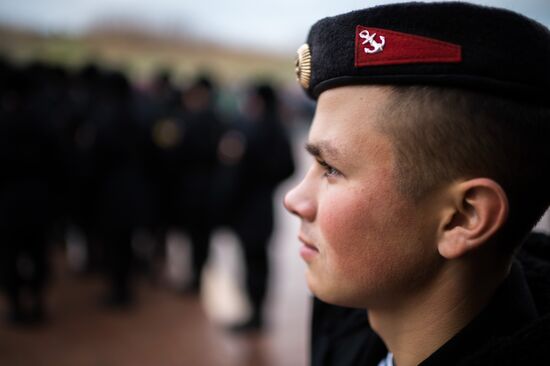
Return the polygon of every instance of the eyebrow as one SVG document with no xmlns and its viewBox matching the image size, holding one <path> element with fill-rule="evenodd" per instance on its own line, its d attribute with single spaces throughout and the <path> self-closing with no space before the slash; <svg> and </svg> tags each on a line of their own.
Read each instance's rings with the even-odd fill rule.
<svg viewBox="0 0 550 366">
<path fill-rule="evenodd" d="M 312 156 L 320 158 L 324 160 L 327 156 L 330 159 L 338 160 L 341 155 L 337 149 L 327 141 L 321 141 L 317 143 L 306 143 L 305 148 Z"/>
</svg>

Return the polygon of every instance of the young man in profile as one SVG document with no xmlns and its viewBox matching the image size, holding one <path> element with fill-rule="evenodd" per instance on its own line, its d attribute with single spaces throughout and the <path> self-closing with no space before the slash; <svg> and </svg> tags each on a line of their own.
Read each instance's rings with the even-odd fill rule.
<svg viewBox="0 0 550 366">
<path fill-rule="evenodd" d="M 315 160 L 301 183 L 285 196 L 285 207 L 301 219 L 299 239 L 302 243 L 300 254 L 307 264 L 306 277 L 309 288 L 317 298 L 314 308 L 312 341 L 314 365 L 468 365 L 541 364 L 550 335 L 550 275 L 547 245 L 522 255 L 522 263 L 516 259 L 522 242 L 550 204 L 550 148 L 550 32 L 544 26 L 510 11 L 461 3 L 442 3 L 406 3 L 375 7 L 320 20 L 311 28 L 307 43 L 298 50 L 297 73 L 301 86 L 318 104 L 306 147 Z M 538 254 L 546 252 L 546 264 Z"/>
</svg>

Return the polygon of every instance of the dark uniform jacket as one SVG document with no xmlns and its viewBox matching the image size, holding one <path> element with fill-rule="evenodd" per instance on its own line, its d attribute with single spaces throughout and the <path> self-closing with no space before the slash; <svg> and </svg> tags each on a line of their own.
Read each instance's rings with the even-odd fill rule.
<svg viewBox="0 0 550 366">
<path fill-rule="evenodd" d="M 532 234 L 525 244 L 512 267 L 510 274 L 497 290 L 489 304 L 466 327 L 420 364 L 424 366 L 447 365 L 550 365 L 550 237 L 542 234 Z M 312 336 L 312 365 L 317 366 L 326 365 L 349 366 L 353 365 L 376 366 L 382 358 L 386 356 L 387 350 L 381 339 L 370 329 L 365 310 L 339 307 L 327 304 L 315 298 L 314 302 Z"/>
</svg>

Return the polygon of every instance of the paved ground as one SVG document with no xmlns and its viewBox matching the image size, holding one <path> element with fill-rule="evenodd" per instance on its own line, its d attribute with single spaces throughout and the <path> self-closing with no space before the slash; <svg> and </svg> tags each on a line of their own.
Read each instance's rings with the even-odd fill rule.
<svg viewBox="0 0 550 366">
<path fill-rule="evenodd" d="M 281 208 L 282 194 L 298 178 L 294 178 L 282 186 L 276 198 L 278 210 L 278 228 L 272 242 L 272 281 L 267 312 L 268 328 L 263 334 L 254 336 L 235 336 L 225 331 L 222 325 L 246 316 L 247 304 L 237 284 L 241 275 L 240 255 L 235 238 L 229 232 L 221 231 L 215 236 L 212 259 L 203 277 L 205 287 L 200 298 L 178 295 L 165 284 L 154 283 L 142 277 L 138 283 L 139 304 L 129 311 L 116 311 L 100 308 L 97 300 L 103 289 L 103 282 L 96 276 L 77 276 L 69 271 L 65 257 L 60 252 L 55 255 L 55 270 L 48 297 L 50 320 L 46 326 L 32 329 L 17 329 L 0 322 L 0 365 L 13 366 L 70 366 L 143 366 L 200 365 L 241 366 L 299 366 L 307 364 L 307 332 L 309 299 L 303 275 L 304 266 L 298 255 L 298 243 L 296 238 L 298 222 Z M 170 248 L 173 258 L 185 256 L 185 237 L 176 233 L 170 237 Z M 169 264 L 166 272 L 172 276 L 186 270 Z M 304 155 L 299 153 L 300 163 L 299 176 L 303 170 Z M 0 312 L 5 311 L 5 299 L 0 296 Z"/>
</svg>

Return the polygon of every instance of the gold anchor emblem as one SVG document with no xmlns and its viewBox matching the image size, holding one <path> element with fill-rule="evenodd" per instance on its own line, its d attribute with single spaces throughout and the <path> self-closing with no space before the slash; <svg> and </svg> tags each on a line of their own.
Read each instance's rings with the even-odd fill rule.
<svg viewBox="0 0 550 366">
<path fill-rule="evenodd" d="M 298 81 L 303 88 L 308 89 L 310 84 L 312 70 L 311 61 L 311 54 L 310 49 L 307 43 L 301 46 L 297 51 L 297 56 L 295 64 L 295 70 Z"/>
</svg>

